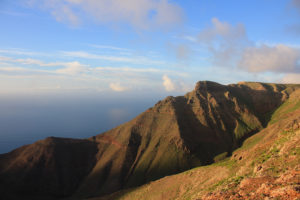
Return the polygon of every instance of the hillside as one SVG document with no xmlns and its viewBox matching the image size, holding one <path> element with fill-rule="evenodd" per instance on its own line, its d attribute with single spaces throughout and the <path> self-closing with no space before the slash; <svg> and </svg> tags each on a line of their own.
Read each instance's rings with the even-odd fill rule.
<svg viewBox="0 0 300 200">
<path fill-rule="evenodd" d="M 111 200 L 109 199 L 128 200 L 143 199 L 147 200 L 206 199 L 204 200 L 241 199 L 271 199 L 294 200 L 300 198 L 300 90 L 298 90 L 283 104 L 273 113 L 271 120 L 266 128 L 246 140 L 240 148 L 233 152 L 232 156 L 214 164 L 206 166 L 195 168 L 176 175 L 166 177 L 139 187 L 126 190 L 101 198 L 93 198 L 88 200 Z"/>
<path fill-rule="evenodd" d="M 225 86 L 217 83 L 206 81 L 197 82 L 194 90 L 183 96 L 175 97 L 168 97 L 147 110 L 134 119 L 111 130 L 88 139 L 80 140 L 57 138 L 49 138 L 17 149 L 9 153 L 0 155 L 0 186 L 1 195 L 11 199 L 34 199 L 47 198 L 51 199 L 70 197 L 74 199 L 92 198 L 115 192 L 121 189 L 132 188 L 168 175 L 176 174 L 195 167 L 210 165 L 191 170 L 181 174 L 164 178 L 141 187 L 136 190 L 117 193 L 111 198 L 126 198 L 131 199 L 135 196 L 141 199 L 145 194 L 153 199 L 182 198 L 185 194 L 189 198 L 206 195 L 207 197 L 220 195 L 216 192 L 229 182 L 235 182 L 238 176 L 255 178 L 257 173 L 249 173 L 256 167 L 262 173 L 269 168 L 263 166 L 273 159 L 268 156 L 268 162 L 261 163 L 262 166 L 256 166 L 255 159 L 262 155 L 261 150 L 268 154 L 276 141 L 286 140 L 289 147 L 285 147 L 283 152 L 293 152 L 288 148 L 294 148 L 296 152 L 294 162 L 299 163 L 298 151 L 291 144 L 299 139 L 299 134 L 293 126 L 298 123 L 299 109 L 299 92 L 300 85 L 289 85 L 242 82 Z M 209 165 L 227 157 L 231 157 L 224 161 Z M 233 193 L 241 178 L 238 178 L 237 185 L 231 188 Z M 290 134 L 279 134 L 284 130 Z M 211 186 L 212 193 L 206 193 Z M 289 164 L 294 169 L 297 165 Z"/>
</svg>

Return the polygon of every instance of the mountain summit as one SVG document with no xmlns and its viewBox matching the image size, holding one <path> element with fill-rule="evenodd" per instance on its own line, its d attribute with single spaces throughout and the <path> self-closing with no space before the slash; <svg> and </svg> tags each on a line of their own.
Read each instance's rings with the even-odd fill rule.
<svg viewBox="0 0 300 200">
<path fill-rule="evenodd" d="M 74 199 L 80 199 L 108 194 L 126 188 L 135 187 L 168 175 L 175 174 L 199 166 L 211 164 L 232 155 L 233 151 L 242 145 L 243 141 L 266 127 L 279 107 L 289 100 L 291 96 L 300 91 L 300 85 L 274 84 L 251 82 L 241 82 L 237 84 L 223 85 L 209 81 L 200 81 L 196 85 L 194 90 L 182 96 L 174 97 L 170 96 L 159 102 L 132 120 L 106 132 L 90 138 L 80 140 L 51 137 L 17 149 L 9 153 L 0 155 L 0 193 L 8 199 L 61 198 L 70 197 Z"/>
</svg>

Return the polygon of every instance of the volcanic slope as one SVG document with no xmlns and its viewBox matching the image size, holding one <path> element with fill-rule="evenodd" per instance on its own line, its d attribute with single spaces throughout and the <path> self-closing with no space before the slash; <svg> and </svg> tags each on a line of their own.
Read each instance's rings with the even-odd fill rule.
<svg viewBox="0 0 300 200">
<path fill-rule="evenodd" d="M 231 157 L 207 166 L 203 166 L 186 171 L 182 173 L 162 178 L 139 187 L 123 190 L 101 198 L 92 198 L 88 200 L 110 200 L 114 199 L 123 200 L 137 200 L 141 199 L 146 200 L 212 200 L 220 200 L 233 199 L 238 200 L 247 199 L 251 200 L 266 199 L 291 200 L 300 199 L 300 89 L 291 95 L 289 99 L 276 110 L 272 115 L 267 127 L 256 134 L 246 139 L 242 146 L 233 152 Z"/>
<path fill-rule="evenodd" d="M 231 155 L 234 149 L 238 148 L 246 138 L 263 129 L 271 121 L 281 120 L 273 116 L 279 106 L 285 104 L 300 86 L 295 85 L 272 84 L 244 82 L 225 86 L 217 83 L 206 81 L 197 82 L 195 89 L 184 96 L 174 97 L 168 97 L 138 116 L 134 119 L 107 132 L 85 140 L 80 140 L 57 138 L 48 138 L 30 145 L 24 146 L 9 153 L 0 155 L 0 179 L 1 195 L 12 199 L 25 198 L 60 198 L 69 197 L 80 199 L 108 194 L 124 188 L 134 187 L 160 178 L 164 176 L 178 173 L 198 166 L 207 165 Z"/>
</svg>

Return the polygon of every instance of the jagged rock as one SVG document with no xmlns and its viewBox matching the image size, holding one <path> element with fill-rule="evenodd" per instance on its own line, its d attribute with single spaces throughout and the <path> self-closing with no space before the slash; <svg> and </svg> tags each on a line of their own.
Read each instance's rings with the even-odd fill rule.
<svg viewBox="0 0 300 200">
<path fill-rule="evenodd" d="M 56 197 L 63 197 L 82 198 L 107 194 L 121 189 L 140 185 L 160 178 L 164 176 L 178 173 L 197 166 L 211 164 L 216 156 L 223 155 L 230 155 L 234 149 L 238 148 L 246 138 L 261 130 L 268 121 L 266 115 L 272 112 L 287 99 L 298 85 L 267 84 L 261 83 L 248 83 L 232 84 L 227 86 L 208 81 L 201 81 L 196 84 L 195 89 L 184 96 L 174 97 L 168 97 L 161 101 L 132 120 L 113 129 L 88 139 L 80 140 L 53 138 L 49 138 L 15 150 L 7 154 L 0 155 L 0 191 L 5 192 L 9 197 L 17 199 L 21 196 Z M 236 158 L 243 162 L 244 156 L 236 154 Z"/>
</svg>

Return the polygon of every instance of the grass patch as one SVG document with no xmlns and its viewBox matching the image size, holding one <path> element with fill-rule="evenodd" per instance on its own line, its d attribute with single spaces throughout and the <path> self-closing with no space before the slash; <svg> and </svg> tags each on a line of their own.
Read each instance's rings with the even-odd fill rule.
<svg viewBox="0 0 300 200">
<path fill-rule="evenodd" d="M 286 137 L 283 137 L 279 138 L 276 142 L 277 145 L 280 145 L 288 141 L 289 139 Z M 286 135 L 286 134 L 285 133 L 285 135 Z"/>
<path fill-rule="evenodd" d="M 229 186 L 232 185 L 231 187 L 235 187 L 236 185 L 240 184 L 240 182 L 246 177 L 242 176 L 236 176 L 234 177 L 230 177 L 222 180 L 211 186 L 208 190 L 210 192 L 215 191 L 218 187 L 222 186 L 226 186 L 227 188 L 227 189 L 223 188 L 221 189 L 223 190 L 227 190 Z"/>
<path fill-rule="evenodd" d="M 275 147 L 273 148 L 272 149 L 270 153 L 273 154 L 278 154 L 280 150 L 281 149 L 279 149 Z"/>
<path fill-rule="evenodd" d="M 229 157 L 219 162 L 215 163 L 214 163 L 208 166 L 221 166 L 226 167 L 231 170 L 232 169 L 235 167 L 236 167 L 237 161 L 233 159 L 231 160 Z"/>
<path fill-rule="evenodd" d="M 210 192 L 214 191 L 220 186 L 226 183 L 227 184 L 229 180 L 229 178 L 225 179 L 224 179 L 213 185 L 209 188 L 208 187 L 208 191 L 210 191 Z"/>
<path fill-rule="evenodd" d="M 294 106 L 287 109 L 284 113 L 284 114 L 295 111 L 296 110 L 300 108 L 300 101 L 298 101 Z"/>
<path fill-rule="evenodd" d="M 272 114 L 271 119 L 269 123 L 272 124 L 276 123 L 277 122 L 282 119 L 286 118 L 287 117 L 282 116 L 288 113 L 292 112 L 300 108 L 300 101 L 297 101 L 296 103 L 290 100 L 289 100 L 284 103 Z"/>
<path fill-rule="evenodd" d="M 228 156 L 228 152 L 224 152 L 214 157 L 214 162 L 219 162 L 223 160 Z"/>
<path fill-rule="evenodd" d="M 236 176 L 238 177 L 234 177 L 232 180 L 234 183 L 239 184 L 244 178 L 244 176 Z"/>
<path fill-rule="evenodd" d="M 253 136 L 244 141 L 244 142 L 240 149 L 246 150 L 249 149 L 261 141 L 264 137 L 264 135 L 262 134 L 257 134 Z"/>
<path fill-rule="evenodd" d="M 260 156 L 254 160 L 254 163 L 262 164 L 263 163 L 270 159 L 272 157 L 271 153 L 264 152 L 260 155 L 262 156 Z"/>
</svg>

